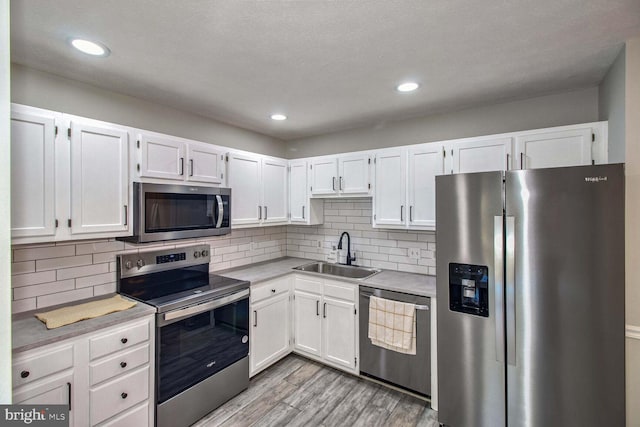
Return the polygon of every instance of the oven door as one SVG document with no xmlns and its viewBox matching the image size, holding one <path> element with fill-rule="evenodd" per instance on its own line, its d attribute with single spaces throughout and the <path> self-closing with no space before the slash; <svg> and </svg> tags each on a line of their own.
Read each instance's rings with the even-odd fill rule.
<svg viewBox="0 0 640 427">
<path fill-rule="evenodd" d="M 156 396 L 158 405 L 165 401 L 247 356 L 249 351 L 248 329 L 249 325 L 249 290 L 247 289 L 221 298 L 157 315 L 156 344 L 157 369 Z"/>
<path fill-rule="evenodd" d="M 129 239 L 139 243 L 144 242 L 190 238 L 226 234 L 230 232 L 231 190 L 227 188 L 141 183 L 134 183 L 134 237 Z"/>
</svg>

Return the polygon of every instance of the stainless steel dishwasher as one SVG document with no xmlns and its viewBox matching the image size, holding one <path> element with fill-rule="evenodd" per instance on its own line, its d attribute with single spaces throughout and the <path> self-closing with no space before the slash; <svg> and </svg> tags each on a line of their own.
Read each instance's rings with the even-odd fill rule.
<svg viewBox="0 0 640 427">
<path fill-rule="evenodd" d="M 430 396 L 431 374 L 430 349 L 430 298 L 368 287 L 360 286 L 359 304 L 360 308 L 359 324 L 360 334 L 359 342 L 360 348 L 360 371 L 361 375 L 375 378 L 426 396 Z M 416 304 L 416 355 L 407 355 L 373 345 L 368 337 L 369 309 L 369 299 L 371 295 L 381 298 L 397 301 Z"/>
</svg>

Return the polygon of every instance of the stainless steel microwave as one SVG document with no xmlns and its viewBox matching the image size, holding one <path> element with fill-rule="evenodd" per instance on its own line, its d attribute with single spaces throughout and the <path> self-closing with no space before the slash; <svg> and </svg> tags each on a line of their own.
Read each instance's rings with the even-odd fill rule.
<svg viewBox="0 0 640 427">
<path fill-rule="evenodd" d="M 191 186 L 185 185 L 157 184 L 133 182 L 133 235 L 117 239 L 136 243 L 140 243 L 220 235 L 226 234 L 231 231 L 231 189 L 227 188 Z"/>
</svg>

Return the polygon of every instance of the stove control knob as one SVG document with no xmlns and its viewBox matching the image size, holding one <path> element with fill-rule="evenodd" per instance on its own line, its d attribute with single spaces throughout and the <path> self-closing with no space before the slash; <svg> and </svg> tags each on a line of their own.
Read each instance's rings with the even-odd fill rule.
<svg viewBox="0 0 640 427">
<path fill-rule="evenodd" d="M 201 254 L 204 258 L 205 257 L 209 255 L 209 251 L 207 250 L 202 250 Z"/>
<path fill-rule="evenodd" d="M 145 264 L 143 259 L 138 259 L 136 264 L 138 268 L 142 268 Z"/>
<path fill-rule="evenodd" d="M 201 254 L 200 253 L 199 251 L 195 251 L 193 255 L 194 255 L 194 258 L 199 258 Z"/>
<path fill-rule="evenodd" d="M 131 260 L 127 260 L 124 265 L 126 269 L 131 269 L 133 266 L 133 264 Z"/>
</svg>

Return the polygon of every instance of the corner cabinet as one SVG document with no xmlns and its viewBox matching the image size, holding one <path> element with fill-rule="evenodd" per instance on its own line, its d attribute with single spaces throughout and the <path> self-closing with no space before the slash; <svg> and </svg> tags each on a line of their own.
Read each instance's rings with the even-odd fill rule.
<svg viewBox="0 0 640 427">
<path fill-rule="evenodd" d="M 357 299 L 358 285 L 317 277 L 294 275 L 294 351 L 313 359 L 342 370 L 355 374 L 359 374 L 358 363 L 358 332 Z"/>
<path fill-rule="evenodd" d="M 12 159 L 11 163 L 12 185 L 12 238 L 14 244 L 107 237 L 129 236 L 131 195 L 129 189 L 129 154 L 130 132 L 128 128 L 85 118 L 13 104 L 12 109 Z"/>
<path fill-rule="evenodd" d="M 228 157 L 228 183 L 232 190 L 232 227 L 244 227 L 260 225 L 273 225 L 286 224 L 288 220 L 288 209 L 289 205 L 288 192 L 288 164 L 286 160 L 261 156 L 240 152 L 229 152 Z"/>
<path fill-rule="evenodd" d="M 250 353 L 249 357 L 250 371 L 250 377 L 255 375 L 282 358 L 291 352 L 291 328 L 290 275 L 282 278 L 272 280 L 252 287 L 250 301 L 251 324 L 250 329 Z"/>
<path fill-rule="evenodd" d="M 289 218 L 291 223 L 295 223 L 307 225 L 313 225 L 322 224 L 324 220 L 324 203 L 322 199 L 310 199 L 310 189 L 308 177 L 308 172 L 310 172 L 309 162 L 305 160 L 289 161 Z"/>
<path fill-rule="evenodd" d="M 342 155 L 321 157 L 312 159 L 310 168 L 311 172 L 311 195 L 328 197 L 335 196 L 365 196 L 370 195 L 371 187 L 370 171 L 371 163 L 371 155 L 367 152 L 363 153 L 353 153 Z"/>
<path fill-rule="evenodd" d="M 12 363 L 13 391 L 13 404 L 55 404 L 68 405 L 69 410 L 70 426 L 119 425 L 154 426 L 154 403 L 155 353 L 153 336 L 154 330 L 154 316 L 145 317 L 57 343 L 15 354 Z"/>
<path fill-rule="evenodd" d="M 211 144 L 150 132 L 143 132 L 138 134 L 136 144 L 137 152 L 136 169 L 141 180 L 150 181 L 149 179 L 171 180 L 177 182 L 216 184 L 220 185 L 224 183 L 224 157 L 225 149 Z"/>
</svg>

